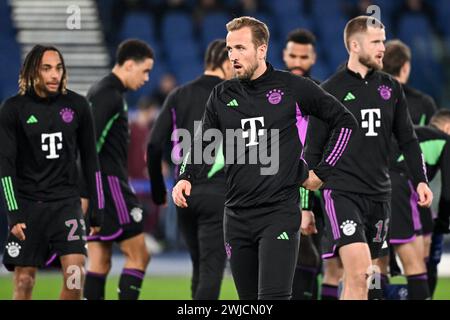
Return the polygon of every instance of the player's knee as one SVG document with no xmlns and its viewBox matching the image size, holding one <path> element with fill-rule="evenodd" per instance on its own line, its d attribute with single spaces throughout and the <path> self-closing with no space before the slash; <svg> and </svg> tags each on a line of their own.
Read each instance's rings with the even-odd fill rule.
<svg viewBox="0 0 450 320">
<path fill-rule="evenodd" d="M 91 272 L 99 274 L 107 274 L 110 272 L 112 265 L 110 257 L 105 257 L 101 259 L 94 259 L 90 260 L 88 271 Z"/>
<path fill-rule="evenodd" d="M 110 272 L 112 265 L 112 263 L 110 259 L 105 259 L 101 265 L 101 272 L 98 273 L 104 274 L 108 274 Z"/>
<path fill-rule="evenodd" d="M 150 253 L 147 250 L 143 251 L 143 252 L 141 256 L 141 264 L 145 267 L 150 263 L 151 257 Z"/>
<path fill-rule="evenodd" d="M 426 270 L 425 262 L 417 259 L 413 259 L 415 260 L 407 260 L 409 261 L 403 263 L 403 267 L 406 275 L 408 275 L 424 273 Z"/>
<path fill-rule="evenodd" d="M 28 291 L 33 289 L 35 282 L 35 277 L 32 275 L 28 273 L 21 273 L 15 277 L 16 287 L 18 289 L 24 291 Z"/>
<path fill-rule="evenodd" d="M 339 267 L 336 265 L 329 265 L 325 268 L 325 272 L 324 277 L 326 278 L 333 283 L 335 283 L 339 282 L 342 277 L 343 273 L 343 269 Z"/>
<path fill-rule="evenodd" d="M 86 272 L 83 261 L 78 263 L 74 263 L 67 266 L 64 270 L 64 279 L 67 283 L 72 282 L 76 284 L 77 283 L 83 283 L 86 275 Z M 81 285 L 76 285 L 77 288 Z"/>
<path fill-rule="evenodd" d="M 145 269 L 149 263 L 150 261 L 150 254 L 147 250 L 143 250 L 137 251 L 133 250 L 135 251 L 124 251 L 124 254 L 127 260 L 137 268 L 141 269 Z"/>
<path fill-rule="evenodd" d="M 347 272 L 344 278 L 345 286 L 346 284 L 348 288 L 356 289 L 367 290 L 368 286 L 368 282 L 373 274 L 371 272 L 370 274 L 365 270 L 361 270 L 359 271 Z"/>
</svg>

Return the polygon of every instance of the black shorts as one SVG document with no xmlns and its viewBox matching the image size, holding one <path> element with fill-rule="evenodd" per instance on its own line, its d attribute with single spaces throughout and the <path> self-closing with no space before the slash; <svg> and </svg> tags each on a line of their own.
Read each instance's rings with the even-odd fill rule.
<svg viewBox="0 0 450 320">
<path fill-rule="evenodd" d="M 419 211 L 420 219 L 422 226 L 422 234 L 425 236 L 431 235 L 433 233 L 434 227 L 434 220 L 436 216 L 435 212 L 430 208 L 425 208 L 418 206 Z"/>
<path fill-rule="evenodd" d="M 99 233 L 94 236 L 88 236 L 88 241 L 114 241 L 119 242 L 133 237 L 144 232 L 144 214 L 143 209 L 136 196 L 126 180 L 120 179 L 116 176 L 103 176 L 105 204 L 104 219 Z"/>
<path fill-rule="evenodd" d="M 382 249 L 388 246 L 386 239 L 388 229 L 390 212 L 390 205 L 389 201 L 375 201 L 364 195 L 327 189 L 323 191 L 325 203 L 326 220 L 325 225 L 325 230 L 322 243 L 322 258 L 326 259 L 337 256 L 339 247 L 353 243 L 363 242 L 368 244 L 371 254 L 372 259 L 379 258 L 383 254 Z"/>
<path fill-rule="evenodd" d="M 389 244 L 401 244 L 410 242 L 414 240 L 416 236 L 422 234 L 422 225 L 420 219 L 419 208 L 417 204 L 418 196 L 413 186 L 412 182 L 402 175 L 396 172 L 391 172 L 392 194 L 391 204 L 392 208 L 390 229 L 389 236 Z"/>
<path fill-rule="evenodd" d="M 81 208 L 80 198 L 49 202 L 39 202 L 19 199 L 25 216 L 26 229 L 24 231 L 26 239 L 22 242 L 11 233 L 9 233 L 3 257 L 3 263 L 9 271 L 13 271 L 15 266 L 34 267 L 40 268 L 49 266 L 57 257 L 72 254 L 81 254 L 86 255 L 86 227 Z"/>
</svg>

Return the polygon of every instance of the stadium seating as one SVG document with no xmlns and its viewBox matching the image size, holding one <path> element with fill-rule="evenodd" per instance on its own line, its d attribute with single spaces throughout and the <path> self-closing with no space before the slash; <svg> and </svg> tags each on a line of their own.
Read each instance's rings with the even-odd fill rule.
<svg viewBox="0 0 450 320">
<path fill-rule="evenodd" d="M 202 69 L 202 56 L 207 45 L 211 40 L 226 36 L 225 25 L 234 14 L 231 9 L 239 4 L 238 0 L 221 0 L 225 10 L 206 14 L 197 26 L 190 13 L 198 1 L 192 0 L 184 0 L 187 10 L 172 10 L 159 17 L 152 10 L 165 4 L 162 0 L 141 0 L 141 4 L 146 10 L 124 12 L 122 22 L 110 28 L 115 22 L 111 21 L 117 0 L 97 0 L 100 15 L 103 20 L 105 33 L 114 32 L 114 35 L 106 35 L 110 48 L 114 48 L 118 42 L 126 38 L 139 38 L 150 43 L 154 49 L 157 62 L 151 78 L 151 83 L 140 90 L 149 94 L 158 85 L 160 70 L 173 71 L 179 83 L 183 83 Z M 260 0 L 261 4 L 258 13 L 253 15 L 268 24 L 271 34 L 271 41 L 267 59 L 276 67 L 283 68 L 282 51 L 287 33 L 293 29 L 301 27 L 309 29 L 317 35 L 318 43 L 318 62 L 313 73 L 320 79 L 326 79 L 348 57 L 342 39 L 342 31 L 348 18 L 344 9 L 357 4 L 359 0 L 342 0 L 338 1 L 320 0 L 309 1 L 299 0 Z M 435 25 L 443 36 L 442 42 L 447 53 L 450 52 L 450 25 L 447 20 L 450 15 L 450 0 L 424 0 L 434 11 L 437 21 L 432 21 L 423 13 L 403 13 L 396 21 L 392 15 L 400 9 L 404 0 L 373 0 L 374 4 L 380 6 L 382 19 L 387 28 L 387 39 L 399 37 L 412 47 L 414 67 L 411 80 L 413 85 L 439 98 L 443 91 L 441 82 L 444 78 L 443 69 L 438 66 L 443 53 L 436 52 Z M 0 57 L 4 67 L 0 76 L 0 94 L 4 96 L 10 93 L 16 86 L 17 70 L 6 62 L 21 56 L 15 40 L 15 32 L 10 17 L 10 9 L 5 1 L 0 1 L 0 28 L 2 32 L 0 43 L 1 52 Z M 137 101 L 137 94 L 130 94 L 130 102 Z"/>
</svg>

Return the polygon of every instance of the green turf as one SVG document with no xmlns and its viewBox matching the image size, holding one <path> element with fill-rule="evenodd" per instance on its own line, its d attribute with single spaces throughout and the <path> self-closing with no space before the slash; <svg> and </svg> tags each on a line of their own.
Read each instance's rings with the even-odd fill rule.
<svg viewBox="0 0 450 320">
<path fill-rule="evenodd" d="M 190 279 L 186 277 L 161 276 L 157 277 L 148 276 L 145 280 L 141 293 L 141 299 L 169 300 L 190 299 Z M 42 273 L 38 275 L 33 297 L 35 299 L 57 299 L 61 285 L 61 277 L 53 273 Z M 450 278 L 440 278 L 435 295 L 435 300 L 450 300 Z M 223 283 L 220 299 L 232 300 L 237 299 L 235 287 L 231 277 L 226 277 Z M 0 300 L 10 299 L 12 295 L 12 277 L 3 275 L 0 279 Z M 106 299 L 117 299 L 116 289 L 118 281 L 118 276 L 109 277 L 106 290 Z M 395 277 L 393 283 L 406 283 L 401 277 Z"/>
<path fill-rule="evenodd" d="M 141 292 L 140 299 L 163 300 L 181 300 L 190 299 L 190 278 L 181 276 L 160 276 L 158 277 L 146 276 Z M 33 299 L 57 299 L 59 294 L 62 283 L 60 276 L 54 273 L 38 273 L 36 284 L 33 294 Z M 237 295 L 234 284 L 231 277 L 225 277 L 222 286 L 220 299 L 232 300 L 237 299 Z M 12 296 L 12 277 L 4 276 L 0 276 L 0 300 L 10 299 Z M 118 284 L 119 276 L 112 276 L 108 278 L 106 290 L 106 299 L 117 299 L 117 293 L 116 289 Z"/>
</svg>

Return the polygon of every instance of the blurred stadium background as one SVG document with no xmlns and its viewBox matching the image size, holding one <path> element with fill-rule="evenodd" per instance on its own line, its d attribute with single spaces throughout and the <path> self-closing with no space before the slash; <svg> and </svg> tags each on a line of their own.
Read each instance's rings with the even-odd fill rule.
<svg viewBox="0 0 450 320">
<path fill-rule="evenodd" d="M 399 38 L 411 47 L 413 56 L 410 84 L 434 97 L 439 107 L 450 108 L 450 0 L 218 0 L 0 0 L 0 101 L 17 92 L 18 73 L 24 56 L 35 43 L 52 43 L 62 50 L 68 69 L 69 88 L 82 94 L 96 81 L 109 72 L 114 60 L 115 47 L 125 38 L 137 38 L 147 41 L 156 52 L 155 66 L 146 85 L 138 91 L 128 93 L 127 100 L 130 109 L 131 139 L 129 158 L 130 181 L 145 206 L 147 217 L 148 244 L 156 254 L 148 270 L 148 277 L 143 289 L 143 298 L 176 298 L 189 299 L 189 276 L 191 267 L 183 242 L 178 233 L 174 206 L 171 202 L 167 208 L 157 208 L 152 204 L 144 157 L 145 145 L 153 123 L 166 96 L 176 85 L 183 84 L 199 75 L 203 68 L 203 53 L 209 40 L 226 36 L 225 23 L 234 17 L 244 15 L 255 16 L 268 24 L 271 32 L 268 60 L 277 68 L 283 68 L 282 51 L 287 33 L 294 28 L 302 27 L 313 31 L 318 39 L 318 60 L 312 71 L 312 77 L 323 80 L 330 76 L 347 57 L 342 38 L 343 29 L 347 19 L 365 13 L 369 5 L 378 5 L 381 10 L 381 19 L 386 26 L 388 39 Z M 38 277 L 37 298 L 56 298 L 59 287 L 59 276 L 49 273 Z M 11 278 L 1 265 L 0 270 L 0 299 L 9 299 L 11 295 Z M 450 278 L 443 278 L 438 288 L 437 298 L 450 298 Z M 0 205 L 0 244 L 4 244 L 7 233 L 6 217 Z M 223 298 L 236 298 L 232 279 L 227 276 Z M 450 256 L 445 255 L 440 269 L 442 277 L 450 277 Z M 168 160 L 165 172 L 169 188 L 173 180 L 171 166 Z M 122 260 L 117 256 L 113 275 L 120 272 Z M 116 298 L 114 286 L 109 283 L 108 298 Z M 79 17 L 80 26 L 73 22 Z"/>
</svg>

